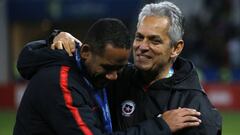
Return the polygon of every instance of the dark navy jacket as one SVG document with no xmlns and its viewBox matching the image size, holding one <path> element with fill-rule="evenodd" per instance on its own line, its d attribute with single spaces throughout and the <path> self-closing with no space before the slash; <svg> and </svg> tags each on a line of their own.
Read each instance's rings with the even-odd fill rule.
<svg viewBox="0 0 240 135">
<path fill-rule="evenodd" d="M 203 122 L 197 127 L 184 129 L 177 132 L 176 135 L 220 135 L 222 126 L 222 119 L 220 113 L 216 109 L 210 102 L 200 83 L 196 70 L 192 62 L 189 61 L 182 58 L 178 58 L 173 65 L 174 73 L 172 77 L 159 80 L 150 85 L 144 83 L 140 71 L 131 65 L 124 69 L 109 91 L 112 98 L 112 102 L 110 102 L 111 109 L 113 117 L 112 121 L 116 129 L 125 129 L 135 124 L 151 118 L 155 117 L 159 114 L 171 109 L 175 109 L 180 107 L 193 108 L 201 112 L 200 118 Z"/>
</svg>

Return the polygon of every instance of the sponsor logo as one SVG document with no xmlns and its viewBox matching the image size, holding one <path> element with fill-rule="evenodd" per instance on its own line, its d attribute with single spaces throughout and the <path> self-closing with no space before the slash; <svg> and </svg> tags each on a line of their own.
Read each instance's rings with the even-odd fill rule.
<svg viewBox="0 0 240 135">
<path fill-rule="evenodd" d="M 133 112 L 134 112 L 135 108 L 135 103 L 134 102 L 130 100 L 128 100 L 124 101 L 121 105 L 122 105 L 121 111 L 122 109 L 122 115 L 126 117 L 130 117 Z"/>
</svg>

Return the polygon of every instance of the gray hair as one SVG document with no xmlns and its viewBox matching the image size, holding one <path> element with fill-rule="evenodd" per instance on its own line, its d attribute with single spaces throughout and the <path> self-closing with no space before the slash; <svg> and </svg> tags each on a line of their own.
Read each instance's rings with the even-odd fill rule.
<svg viewBox="0 0 240 135">
<path fill-rule="evenodd" d="M 180 9 L 174 4 L 170 2 L 166 1 L 162 2 L 149 4 L 146 4 L 142 9 L 138 17 L 138 26 L 139 24 L 145 16 L 153 16 L 166 17 L 169 19 L 170 23 L 170 25 L 168 33 L 170 37 L 171 41 L 171 45 L 173 45 L 177 43 L 178 41 L 182 39 L 184 33 L 183 22 L 184 17 Z"/>
</svg>

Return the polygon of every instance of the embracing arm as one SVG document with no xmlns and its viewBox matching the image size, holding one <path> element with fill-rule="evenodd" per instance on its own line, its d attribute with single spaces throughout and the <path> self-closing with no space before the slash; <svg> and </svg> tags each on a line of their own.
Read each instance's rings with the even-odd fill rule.
<svg viewBox="0 0 240 135">
<path fill-rule="evenodd" d="M 22 50 L 18 58 L 17 64 L 17 68 L 22 77 L 29 80 L 36 72 L 44 66 L 47 66 L 52 64 L 55 62 L 57 62 L 69 59 L 67 53 L 60 48 L 62 44 L 67 44 L 65 45 L 71 44 L 75 44 L 75 42 L 79 42 L 80 43 L 81 42 L 69 34 L 68 33 L 55 30 L 51 35 L 50 35 L 48 40 L 42 40 L 30 42 L 27 44 L 25 46 Z M 50 49 L 51 45 L 59 48 L 57 49 L 59 50 Z M 59 38 L 64 40 L 59 42 Z M 62 35 L 66 35 L 64 34 L 68 35 L 63 37 Z"/>
<path fill-rule="evenodd" d="M 60 50 L 56 51 L 51 50 L 48 46 L 47 41 L 43 40 L 38 40 L 40 41 L 34 41 L 27 44 L 22 50 L 18 58 L 17 64 L 17 68 L 22 77 L 26 79 L 31 79 L 32 76 L 40 69 L 44 66 L 46 66 L 58 60 L 64 59 L 66 56 L 65 52 Z"/>
<path fill-rule="evenodd" d="M 38 71 L 42 64 L 43 66 L 46 61 L 44 55 L 40 55 L 38 50 L 46 50 L 47 46 L 47 42 L 44 40 L 38 40 L 40 41 L 35 41 L 31 42 L 26 45 L 25 46 L 22 50 L 18 58 L 17 64 L 17 68 L 19 72 L 22 76 L 22 77 L 26 79 L 30 79 L 35 72 Z M 37 57 L 40 56 L 42 57 Z M 36 62 L 37 61 L 39 62 Z"/>
</svg>

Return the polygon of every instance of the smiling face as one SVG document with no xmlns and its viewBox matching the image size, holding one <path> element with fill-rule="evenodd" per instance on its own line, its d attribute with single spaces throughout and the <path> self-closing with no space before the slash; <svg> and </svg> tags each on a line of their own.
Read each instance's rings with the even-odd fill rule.
<svg viewBox="0 0 240 135">
<path fill-rule="evenodd" d="M 171 56 L 174 49 L 171 47 L 170 42 L 170 38 L 168 34 L 169 26 L 169 22 L 168 18 L 165 17 L 147 16 L 142 19 L 137 28 L 133 45 L 134 59 L 134 60 L 136 67 L 143 71 L 149 71 L 158 72 L 163 69 L 167 66 L 171 64 Z"/>
<path fill-rule="evenodd" d="M 129 49 L 123 48 L 116 48 L 111 45 L 112 44 L 107 44 L 105 47 L 104 52 L 100 55 L 90 51 L 90 49 L 86 49 L 86 48 L 90 47 L 86 45 L 84 50 L 84 45 L 81 53 L 82 58 L 85 60 L 85 65 L 89 74 L 91 78 L 92 84 L 97 88 L 103 88 L 109 82 L 117 79 L 118 75 L 117 74 L 119 70 L 121 70 L 122 67 L 128 63 L 129 51 Z"/>
</svg>

